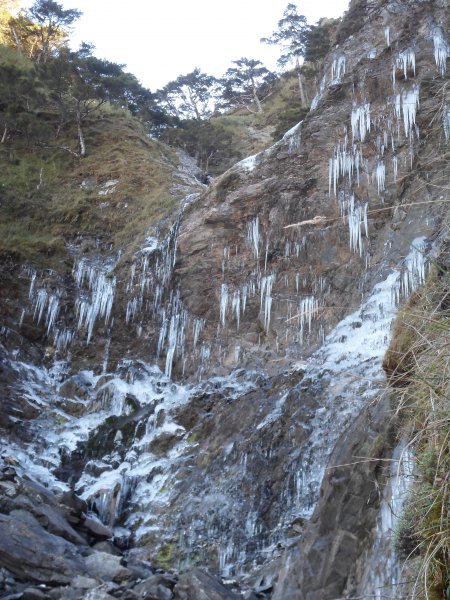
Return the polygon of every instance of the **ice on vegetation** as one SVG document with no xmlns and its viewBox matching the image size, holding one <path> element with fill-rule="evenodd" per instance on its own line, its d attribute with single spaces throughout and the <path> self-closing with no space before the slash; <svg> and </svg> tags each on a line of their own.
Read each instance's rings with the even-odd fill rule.
<svg viewBox="0 0 450 600">
<path fill-rule="evenodd" d="M 368 558 L 359 593 L 366 597 L 381 598 L 381 589 L 384 598 L 394 600 L 404 596 L 408 586 L 405 573 L 402 573 L 402 562 L 397 555 L 393 547 L 392 539 L 398 526 L 409 490 L 413 481 L 414 467 L 414 458 L 410 451 L 404 449 L 404 444 L 399 444 L 394 450 L 388 478 L 383 490 L 383 494 L 379 511 L 374 541 Z"/>
<path fill-rule="evenodd" d="M 109 180 L 100 186 L 98 193 L 99 195 L 103 196 L 111 194 L 114 192 L 116 187 L 119 182 L 120 181 L 115 179 L 113 180 Z"/>
<path fill-rule="evenodd" d="M 446 141 L 448 141 L 450 137 L 450 108 L 446 105 L 444 106 L 443 115 L 443 125 L 444 133 Z"/>
</svg>

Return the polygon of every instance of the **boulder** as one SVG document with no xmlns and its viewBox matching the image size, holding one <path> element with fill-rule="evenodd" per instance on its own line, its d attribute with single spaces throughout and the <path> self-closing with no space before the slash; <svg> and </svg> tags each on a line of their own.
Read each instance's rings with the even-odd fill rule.
<svg viewBox="0 0 450 600">
<path fill-rule="evenodd" d="M 87 533 L 98 540 L 104 540 L 112 538 L 113 532 L 111 528 L 105 525 L 93 514 L 89 514 L 83 521 L 81 525 L 83 529 L 87 530 Z"/>
<path fill-rule="evenodd" d="M 121 558 L 104 552 L 96 552 L 85 559 L 87 571 L 90 576 L 107 581 L 122 581 L 129 578 L 132 572 L 121 564 Z"/>
<path fill-rule="evenodd" d="M 179 581 L 174 590 L 174 596 L 176 600 L 238 600 L 240 597 L 230 591 L 215 578 L 199 569 L 195 569 L 181 575 Z"/>
<path fill-rule="evenodd" d="M 137 594 L 139 598 L 147 600 L 172 600 L 174 596 L 172 591 L 176 582 L 173 578 L 164 574 L 157 574 L 136 585 L 133 589 Z"/>
<path fill-rule="evenodd" d="M 4 567 L 14 574 L 18 579 L 42 583 L 61 584 L 66 584 L 77 574 L 85 573 L 85 565 L 84 560 L 76 546 L 70 542 L 47 532 L 39 523 L 31 513 L 23 510 L 15 510 L 9 515 L 0 515 L 0 566 Z"/>
</svg>

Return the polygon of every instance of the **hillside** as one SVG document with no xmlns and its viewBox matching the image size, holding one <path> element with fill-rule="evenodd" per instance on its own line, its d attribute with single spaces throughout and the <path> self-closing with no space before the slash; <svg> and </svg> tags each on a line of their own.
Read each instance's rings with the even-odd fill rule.
<svg viewBox="0 0 450 600">
<path fill-rule="evenodd" d="M 84 157 L 76 120 L 67 120 L 53 143 L 36 144 L 34 140 L 56 138 L 36 131 L 58 128 L 61 111 L 27 109 L 30 131 L 21 123 L 0 149 L 1 182 L 0 291 L 0 594 L 6 598 L 197 600 L 320 600 L 386 598 L 447 599 L 449 586 L 448 453 L 449 168 L 448 7 L 447 1 L 353 0 L 341 22 L 333 24 L 333 48 L 320 65 L 320 76 L 306 77 L 308 95 L 317 92 L 308 111 L 300 108 L 295 73 L 287 74 L 272 86 L 259 114 L 237 110 L 210 118 L 226 134 L 208 185 L 200 182 L 206 171 L 181 150 L 153 138 L 144 124 L 116 102 L 103 102 L 83 120 Z"/>
</svg>

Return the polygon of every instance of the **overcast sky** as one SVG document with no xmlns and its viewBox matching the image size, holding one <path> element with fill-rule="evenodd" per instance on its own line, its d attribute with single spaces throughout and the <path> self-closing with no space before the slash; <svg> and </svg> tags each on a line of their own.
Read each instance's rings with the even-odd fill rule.
<svg viewBox="0 0 450 600">
<path fill-rule="evenodd" d="M 94 43 L 96 48 L 95 55 L 127 66 L 127 70 L 136 75 L 144 85 L 154 91 L 180 75 L 190 72 L 196 67 L 209 74 L 217 76 L 222 76 L 233 61 L 242 57 L 260 59 L 269 69 L 275 69 L 279 51 L 258 41 L 263 37 L 268 37 L 275 29 L 289 0 L 228 0 L 217 2 L 213 0 L 57 0 L 67 8 L 78 8 L 84 14 L 76 24 L 72 38 L 76 47 L 83 41 Z M 320 17 L 338 17 L 347 9 L 349 0 L 303 0 L 296 3 L 299 14 L 304 14 L 310 23 L 315 23 Z M 33 0 L 24 0 L 25 5 L 33 4 Z"/>
</svg>

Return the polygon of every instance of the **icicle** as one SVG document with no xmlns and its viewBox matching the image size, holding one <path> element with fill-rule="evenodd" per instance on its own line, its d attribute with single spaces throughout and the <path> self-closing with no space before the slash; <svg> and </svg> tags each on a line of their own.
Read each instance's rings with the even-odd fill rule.
<svg viewBox="0 0 450 600">
<path fill-rule="evenodd" d="M 390 44 L 390 29 L 389 27 L 385 27 L 384 32 L 386 43 L 386 44 L 389 48 Z"/>
<path fill-rule="evenodd" d="M 349 185 L 353 184 L 353 179 L 356 174 L 356 183 L 359 185 L 360 181 L 360 170 L 363 163 L 360 150 L 358 148 L 354 143 L 348 151 L 347 146 L 347 138 L 342 142 L 340 142 L 335 146 L 333 158 L 329 161 L 329 191 L 330 195 L 333 187 L 334 195 L 337 196 L 337 184 L 340 178 L 347 176 Z"/>
<path fill-rule="evenodd" d="M 180 315 L 176 314 L 171 317 L 169 328 L 168 341 L 168 348 L 166 356 L 165 375 L 169 378 L 171 377 L 173 362 L 174 357 L 177 346 L 177 339 L 178 327 L 180 319 Z"/>
<path fill-rule="evenodd" d="M 272 274 L 261 278 L 261 296 L 260 301 L 261 303 L 261 307 L 264 311 L 264 327 L 267 334 L 270 326 L 271 311 L 272 303 L 272 288 L 275 282 L 276 274 Z"/>
<path fill-rule="evenodd" d="M 239 289 L 233 293 L 231 308 L 232 306 L 232 311 L 235 315 L 236 320 L 237 324 L 237 330 L 239 330 L 240 324 L 240 310 L 241 302 Z"/>
<path fill-rule="evenodd" d="M 126 323 L 133 321 L 139 308 L 140 308 L 140 302 L 138 298 L 133 298 L 127 302 L 126 313 Z"/>
<path fill-rule="evenodd" d="M 203 329 L 205 324 L 205 320 L 196 318 L 194 321 L 194 333 L 193 348 L 195 349 L 197 346 L 199 342 L 201 332 Z"/>
<path fill-rule="evenodd" d="M 396 68 L 398 67 L 403 69 L 404 77 L 405 79 L 409 78 L 407 76 L 408 69 L 409 67 L 413 70 L 415 78 L 416 72 L 416 59 L 414 50 L 408 49 L 403 52 L 399 53 L 398 57 L 397 57 L 393 67 L 393 84 L 395 87 L 395 80 Z"/>
<path fill-rule="evenodd" d="M 358 252 L 362 257 L 363 253 L 363 248 L 361 230 L 361 225 L 363 222 L 365 229 L 366 237 L 368 236 L 367 215 L 367 203 L 362 207 L 360 203 L 355 207 L 355 197 L 352 195 L 349 200 L 343 203 L 343 209 L 347 204 L 347 214 L 350 238 L 349 239 L 350 249 L 355 252 Z"/>
<path fill-rule="evenodd" d="M 305 329 L 306 324 L 308 328 L 308 334 L 311 334 L 312 322 L 313 317 L 317 314 L 318 310 L 318 302 L 314 296 L 309 296 L 302 299 L 299 304 L 299 314 L 300 336 L 300 342 L 303 343 L 304 339 Z"/>
<path fill-rule="evenodd" d="M 398 157 L 394 155 L 392 159 L 393 164 L 394 178 L 394 183 L 397 182 L 398 170 Z"/>
<path fill-rule="evenodd" d="M 432 36 L 434 44 L 434 55 L 436 64 L 440 73 L 443 78 L 446 72 L 446 62 L 448 57 L 450 57 L 450 45 L 446 39 L 444 34 L 441 28 L 435 27 L 432 32 Z"/>
<path fill-rule="evenodd" d="M 406 136 L 412 137 L 413 126 L 415 128 L 416 120 L 417 109 L 419 105 L 419 87 L 415 85 L 412 89 L 402 92 L 402 103 L 403 115 L 404 127 Z"/>
<path fill-rule="evenodd" d="M 46 319 L 47 331 L 47 335 L 49 335 L 55 323 L 59 313 L 59 298 L 55 295 L 51 295 L 49 298 Z"/>
<path fill-rule="evenodd" d="M 78 299 L 76 303 L 76 308 L 78 316 L 78 328 L 85 326 L 87 330 L 87 343 L 89 343 L 92 336 L 94 325 L 98 317 L 103 317 L 106 325 L 109 321 L 112 308 L 116 284 L 116 279 L 102 272 L 96 272 L 97 280 L 90 277 L 89 284 L 92 294 L 90 301 L 86 299 Z"/>
<path fill-rule="evenodd" d="M 58 330 L 55 331 L 54 338 L 55 345 L 57 350 L 60 351 L 66 350 L 72 340 L 74 336 L 74 332 L 68 329 L 63 329 L 62 331 Z"/>
<path fill-rule="evenodd" d="M 226 315 L 228 304 L 228 288 L 227 284 L 222 284 L 221 287 L 220 310 L 220 320 L 222 327 L 225 327 Z"/>
<path fill-rule="evenodd" d="M 157 357 L 159 358 L 161 355 L 164 345 L 167 333 L 168 322 L 166 318 L 165 317 L 165 311 L 163 311 L 162 324 L 162 325 L 159 336 L 157 350 Z"/>
<path fill-rule="evenodd" d="M 253 251 L 255 259 L 258 260 L 259 258 L 260 230 L 259 232 L 259 218 L 257 215 L 256 218 L 250 222 L 247 226 L 247 238 L 250 245 Z"/>
<path fill-rule="evenodd" d="M 31 273 L 31 279 L 28 297 L 31 300 L 33 296 L 34 288 L 36 277 L 37 274 L 35 270 L 32 270 Z"/>
<path fill-rule="evenodd" d="M 412 250 L 406 258 L 404 262 L 401 280 L 401 294 L 405 297 L 407 297 L 421 285 L 425 282 L 426 268 L 427 263 L 425 253 L 425 241 L 422 239 L 415 239 L 412 244 Z"/>
<path fill-rule="evenodd" d="M 380 195 L 380 192 L 385 190 L 385 164 L 381 161 L 380 160 L 377 164 L 375 173 L 377 182 L 378 191 L 378 195 Z"/>
<path fill-rule="evenodd" d="M 351 118 L 352 134 L 353 140 L 358 139 L 362 142 L 364 142 L 367 133 L 370 132 L 371 127 L 370 114 L 370 103 L 365 103 L 359 106 L 355 104 L 353 106 Z"/>
<path fill-rule="evenodd" d="M 41 320 L 48 299 L 48 295 L 45 289 L 40 289 L 37 294 L 34 315 L 35 319 L 37 314 L 37 323 L 39 324 Z"/>
</svg>

